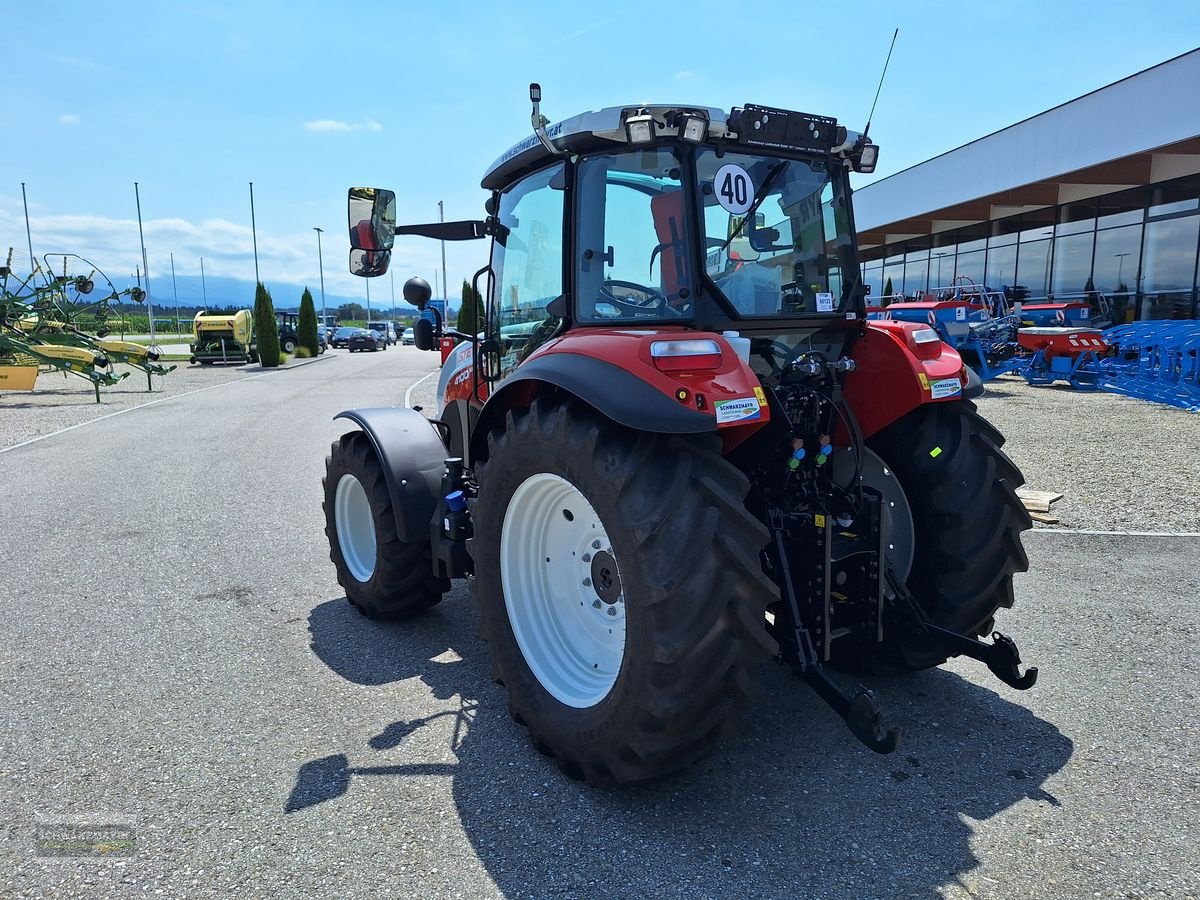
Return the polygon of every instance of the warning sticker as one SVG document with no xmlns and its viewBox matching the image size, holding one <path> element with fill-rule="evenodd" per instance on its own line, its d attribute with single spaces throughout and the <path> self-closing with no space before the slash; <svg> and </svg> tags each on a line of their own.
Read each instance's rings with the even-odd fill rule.
<svg viewBox="0 0 1200 900">
<path fill-rule="evenodd" d="M 956 321 L 965 321 L 966 319 L 967 310 L 965 306 L 955 307 L 955 315 Z"/>
<path fill-rule="evenodd" d="M 941 379 L 931 383 L 930 388 L 933 399 L 937 399 L 954 396 L 958 395 L 961 391 L 961 384 L 958 378 L 951 378 L 949 379 Z"/>
<path fill-rule="evenodd" d="M 761 409 L 758 401 L 754 396 L 734 399 L 717 401 L 713 404 L 718 425 L 756 420 L 761 417 Z"/>
<path fill-rule="evenodd" d="M 833 294 L 828 292 L 818 292 L 816 295 L 817 312 L 832 312 L 834 308 Z"/>
<path fill-rule="evenodd" d="M 930 387 L 928 379 L 924 372 L 919 372 L 918 376 L 921 387 L 925 390 L 929 390 Z"/>
<path fill-rule="evenodd" d="M 763 388 L 755 386 L 754 390 L 755 396 L 760 407 L 765 407 L 768 405 Z"/>
<path fill-rule="evenodd" d="M 746 169 L 738 164 L 724 164 L 719 168 L 714 179 L 713 190 L 721 207 L 732 215 L 743 215 L 749 210 L 754 196 L 754 187 L 750 176 Z"/>
</svg>

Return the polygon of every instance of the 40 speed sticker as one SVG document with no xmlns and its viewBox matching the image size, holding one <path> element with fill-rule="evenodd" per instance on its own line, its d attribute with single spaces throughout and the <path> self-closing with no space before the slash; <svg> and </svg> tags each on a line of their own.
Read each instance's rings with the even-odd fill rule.
<svg viewBox="0 0 1200 900">
<path fill-rule="evenodd" d="M 761 409 L 755 396 L 735 399 L 716 401 L 713 405 L 718 425 L 756 420 L 761 417 Z"/>
<path fill-rule="evenodd" d="M 930 382 L 930 388 L 932 399 L 939 399 L 958 395 L 961 391 L 961 384 L 958 378 L 942 379 Z"/>
</svg>

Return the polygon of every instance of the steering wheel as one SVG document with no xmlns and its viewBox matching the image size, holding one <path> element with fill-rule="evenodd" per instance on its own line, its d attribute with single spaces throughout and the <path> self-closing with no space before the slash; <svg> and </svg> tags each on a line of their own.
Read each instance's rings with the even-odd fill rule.
<svg viewBox="0 0 1200 900">
<path fill-rule="evenodd" d="M 627 281 L 615 279 L 605 279 L 600 286 L 604 299 L 620 306 L 633 307 L 640 309 L 661 310 L 669 304 L 669 297 L 660 290 L 649 286 Z M 611 291 L 614 287 L 628 291 L 632 291 L 638 297 L 618 296 Z"/>
</svg>

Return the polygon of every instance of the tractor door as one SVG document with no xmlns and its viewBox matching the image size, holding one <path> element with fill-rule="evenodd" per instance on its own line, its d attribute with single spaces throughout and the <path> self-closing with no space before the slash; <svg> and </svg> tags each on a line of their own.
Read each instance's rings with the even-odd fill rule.
<svg viewBox="0 0 1200 900">
<path fill-rule="evenodd" d="M 535 349 L 556 332 L 562 320 L 547 309 L 549 305 L 564 294 L 564 230 L 566 166 L 560 163 L 525 178 L 503 193 L 499 202 L 498 218 L 507 231 L 493 240 L 491 260 L 492 277 L 488 316 L 488 342 L 499 359 L 499 376 L 502 381 Z"/>
</svg>

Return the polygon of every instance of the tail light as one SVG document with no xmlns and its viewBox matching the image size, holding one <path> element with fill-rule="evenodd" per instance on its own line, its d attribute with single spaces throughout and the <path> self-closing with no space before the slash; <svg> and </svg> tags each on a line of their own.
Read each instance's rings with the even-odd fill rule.
<svg viewBox="0 0 1200 900">
<path fill-rule="evenodd" d="M 938 333 L 931 327 L 906 323 L 903 328 L 907 346 L 918 358 L 929 359 L 937 359 L 942 353 L 941 339 Z"/>
<path fill-rule="evenodd" d="M 722 352 L 720 347 L 714 340 L 700 339 L 653 341 L 650 346 L 650 353 L 655 365 L 660 371 L 671 372 L 706 371 L 718 369 L 722 362 Z"/>
</svg>

